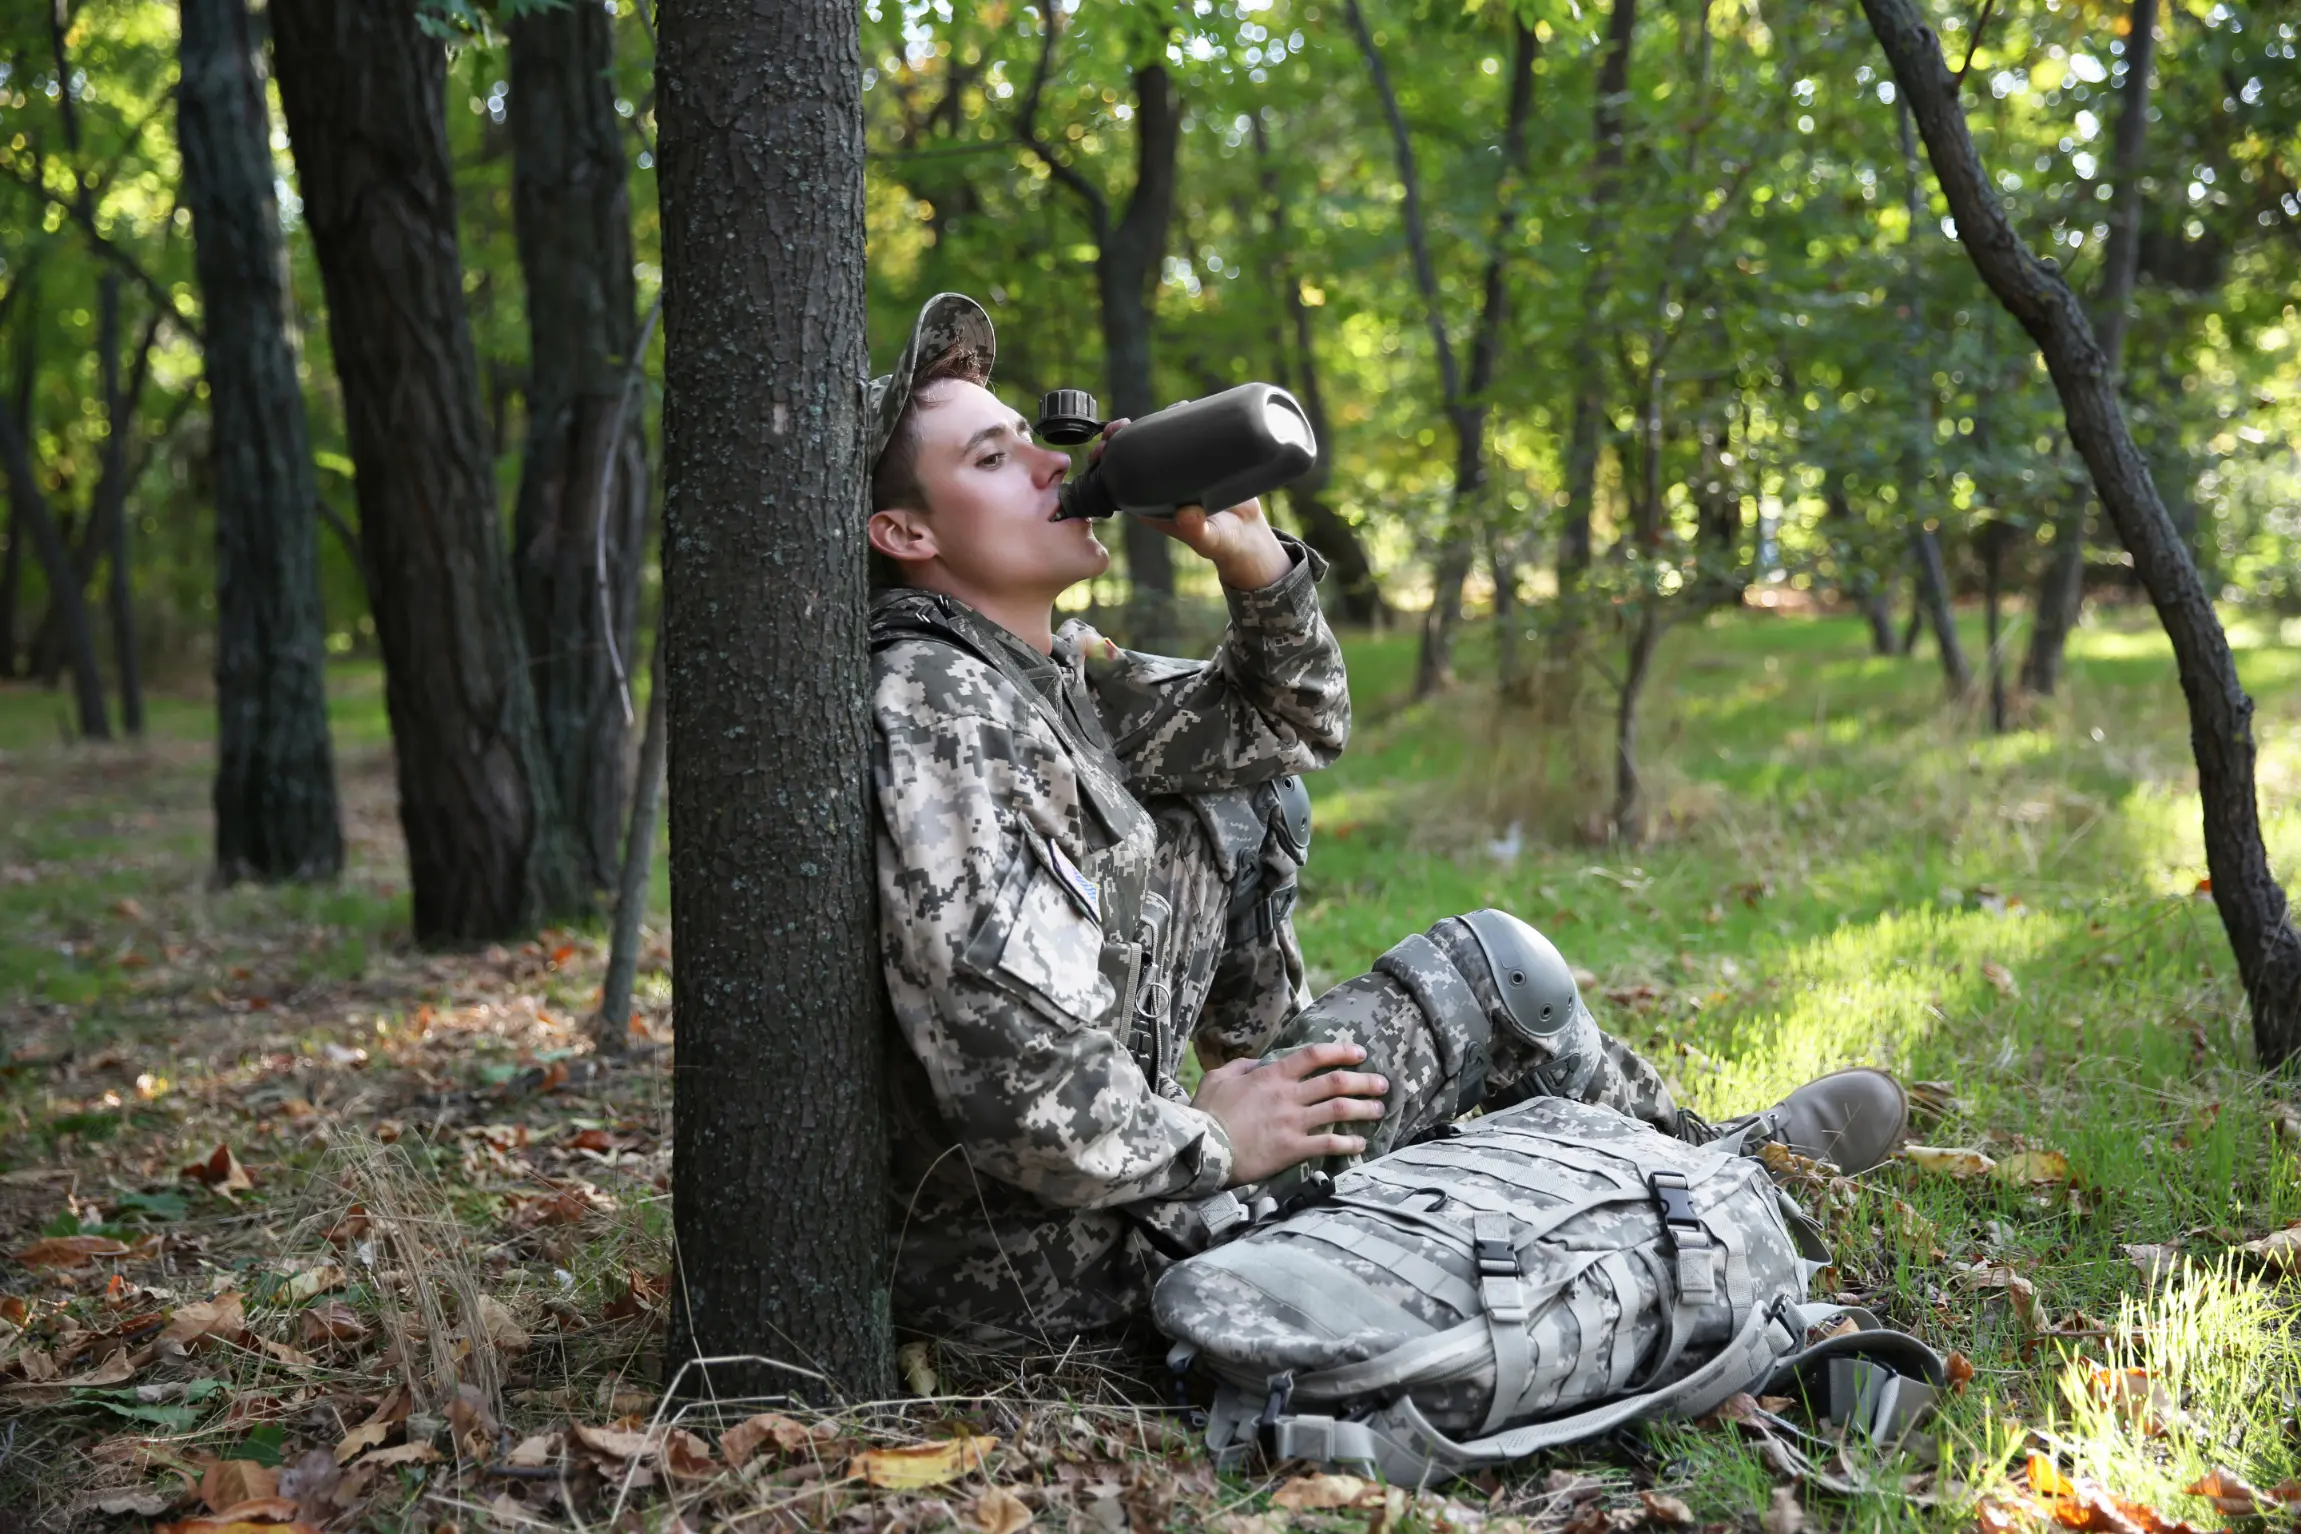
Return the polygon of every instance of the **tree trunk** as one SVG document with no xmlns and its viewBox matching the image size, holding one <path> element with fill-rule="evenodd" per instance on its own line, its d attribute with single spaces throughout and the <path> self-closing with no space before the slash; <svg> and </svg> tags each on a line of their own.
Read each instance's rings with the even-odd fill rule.
<svg viewBox="0 0 2301 1534">
<path fill-rule="evenodd" d="M 515 233 L 527 294 L 529 431 L 514 524 L 514 569 L 544 747 L 583 877 L 594 888 L 614 885 L 629 778 L 626 701 L 616 659 L 633 654 L 648 481 L 640 414 L 620 410 L 637 324 L 625 148 L 611 88 L 612 20 L 599 4 L 572 4 L 520 13 L 510 24 L 510 105 Z M 605 536 L 604 589 L 596 555 Z"/>
<path fill-rule="evenodd" d="M 2289 920 L 2286 898 L 2270 868 L 2259 821 L 2251 701 L 2240 683 L 2226 634 L 2121 412 L 2111 365 L 2081 304 L 2050 259 L 2040 260 L 2016 233 L 1981 163 L 1939 47 L 1910 0 L 1863 0 L 1863 7 L 1918 121 L 1968 255 L 1988 286 L 2036 342 L 2060 395 L 2069 436 L 2088 465 L 2098 497 L 2134 562 L 2172 644 L 2191 720 L 2211 890 L 2249 999 L 2258 1058 L 2265 1069 L 2281 1067 L 2301 1046 L 2301 937 Z"/>
<path fill-rule="evenodd" d="M 666 279 L 665 636 L 677 1031 L 673 1199 L 680 1268 L 669 1358 L 761 1354 L 803 1364 L 828 1380 L 742 1365 L 712 1368 L 713 1391 L 877 1398 L 891 1387 L 885 1050 L 890 1037 L 875 920 L 860 379 L 866 376 L 862 66 L 856 6 L 841 0 L 687 0 L 662 12 L 660 165 Z"/>
<path fill-rule="evenodd" d="M 2007 727 L 2006 698 L 2001 637 L 2001 602 L 2003 555 L 2012 528 L 1995 519 L 1983 522 L 1976 539 L 1983 564 L 1986 649 L 1989 684 L 1989 721 L 1991 734 L 2004 734 Z"/>
<path fill-rule="evenodd" d="M 650 690 L 612 920 L 608 964 L 602 987 L 602 1000 L 590 1030 L 595 1048 L 616 1054 L 628 1049 L 640 935 L 650 889 L 656 830 L 667 755 L 667 692 L 663 678 L 663 648 L 660 627 L 650 661 Z"/>
<path fill-rule="evenodd" d="M 1637 728 L 1644 687 L 1650 678 L 1652 661 L 1664 626 L 1654 599 L 1648 598 L 1637 603 L 1628 639 L 1625 670 L 1617 698 L 1615 725 L 1616 782 L 1612 821 L 1616 837 L 1628 847 L 1642 845 L 1647 829 L 1643 784 L 1637 764 Z"/>
<path fill-rule="evenodd" d="M 22 584 L 22 555 L 27 523 L 20 517 L 12 499 L 5 531 L 6 545 L 4 557 L 0 557 L 0 681 L 15 677 L 16 655 L 16 624 Z"/>
<path fill-rule="evenodd" d="M 127 504 L 133 477 L 128 449 L 163 311 L 156 311 L 142 335 L 126 380 L 121 379 L 119 353 L 121 276 L 109 270 L 99 279 L 99 371 L 107 428 L 96 494 L 91 510 L 84 567 L 91 567 L 99 546 L 108 561 L 106 600 L 121 698 L 121 720 L 124 733 L 133 739 L 143 736 L 145 717 L 134 613 Z"/>
<path fill-rule="evenodd" d="M 1594 144 L 1585 279 L 1580 318 L 1568 356 L 1573 403 L 1566 458 L 1565 511 L 1556 560 L 1561 605 L 1555 664 L 1569 669 L 1583 616 L 1575 600 L 1594 556 L 1591 527 L 1601 435 L 1605 427 L 1600 330 L 1611 279 L 1611 235 L 1624 158 L 1624 113 L 1636 19 L 1635 0 L 1613 0 L 1596 86 L 1593 122 Z"/>
<path fill-rule="evenodd" d="M 1488 396 L 1508 313 L 1506 262 L 1517 219 L 1517 180 L 1524 175 L 1535 66 L 1540 46 L 1537 33 L 1522 20 L 1513 19 L 1513 61 L 1501 143 L 1501 183 L 1496 192 L 1496 226 L 1483 273 L 1481 307 L 1467 377 L 1458 373 L 1422 210 L 1418 169 L 1411 138 L 1382 56 L 1358 0 L 1347 0 L 1346 13 L 1391 130 L 1394 158 L 1404 194 L 1402 217 L 1440 374 L 1442 407 L 1453 431 L 1456 449 L 1448 517 L 1441 534 L 1433 572 L 1433 600 L 1425 615 L 1414 689 L 1416 699 L 1427 697 L 1451 683 L 1454 634 L 1459 623 L 1462 588 L 1475 557 L 1485 476 L 1485 431 L 1490 408 Z"/>
<path fill-rule="evenodd" d="M 420 27 L 415 0 L 294 0 L 273 10 L 274 54 L 309 227 L 320 262 L 353 462 L 371 604 L 382 650 L 412 888 L 414 934 L 422 942 L 482 941 L 520 935 L 546 915 L 581 913 L 587 902 L 551 784 L 500 523 L 464 293 L 442 103 L 444 49 Z"/>
<path fill-rule="evenodd" d="M 2125 50 L 2126 75 L 2119 89 L 2119 115 L 2114 134 L 2110 231 L 2092 322 L 2115 388 L 2122 377 L 2122 350 L 2138 263 L 2142 209 L 2142 173 L 2156 37 L 2156 0 L 2132 0 Z M 2083 595 L 2085 509 L 2081 501 L 2057 523 L 2057 543 L 2038 586 L 2031 640 L 2023 671 L 2024 686 L 2042 697 L 2055 692 L 2067 637 L 2081 615 Z"/>
<path fill-rule="evenodd" d="M 1161 275 L 1172 215 L 1181 112 L 1164 66 L 1152 65 L 1135 71 L 1137 174 L 1124 214 L 1098 246 L 1097 275 L 1111 417 L 1136 419 L 1158 408 L 1152 375 L 1151 340 L 1154 295 Z M 1121 516 L 1129 582 L 1127 626 L 1133 646 L 1157 652 L 1178 643 L 1174 604 L 1174 577 L 1169 538 L 1140 518 Z"/>
<path fill-rule="evenodd" d="M 1945 568 L 1935 531 L 1927 524 L 1916 497 L 1922 477 L 1916 437 L 1928 414 L 1920 409 L 1912 424 L 1908 446 L 1902 455 L 1904 504 L 1909 507 L 1917 608 L 1924 613 L 1934 632 L 1947 692 L 1953 700 L 1962 699 L 1971 687 L 1971 675 L 1956 628 Z M 1918 233 L 1925 209 L 1914 123 L 1906 95 L 1897 99 L 1897 122 L 1905 172 L 1905 312 L 1909 354 L 1903 359 L 1911 379 L 1913 411 L 1929 386 L 1922 363 L 1925 335 Z"/>
<path fill-rule="evenodd" d="M 1335 615 L 1344 623 L 1366 627 L 1385 626 L 1390 615 L 1358 530 L 1323 498 L 1331 479 L 1334 451 L 1321 385 L 1311 314 L 1290 258 L 1291 243 L 1284 200 L 1261 113 L 1250 114 L 1272 243 L 1272 275 L 1288 325 L 1272 337 L 1282 382 L 1289 381 L 1305 408 L 1318 446 L 1313 468 L 1287 488 L 1287 499 L 1304 542 L 1328 561 L 1335 598 Z"/>
<path fill-rule="evenodd" d="M 1832 468 L 1825 473 L 1826 520 L 1831 530 L 1830 540 L 1840 571 L 1841 592 L 1862 611 L 1870 629 L 1874 655 L 1890 657 L 1898 653 L 1890 595 L 1855 545 L 1858 527 L 1840 475 Z"/>
<path fill-rule="evenodd" d="M 16 420 L 31 422 L 38 370 L 37 265 L 35 257 L 12 282 L 5 300 L 0 300 L 0 317 L 21 303 L 28 318 L 17 332 L 17 343 L 13 349 L 16 376 L 13 382 L 13 406 Z M 4 563 L 0 563 L 0 681 L 16 676 L 18 619 L 21 605 L 24 546 L 30 535 L 30 522 L 11 497 L 7 530 L 7 548 Z"/>
<path fill-rule="evenodd" d="M 88 739 L 110 739 L 107 705 L 83 590 L 70 551 L 38 485 L 26 428 L 18 425 L 11 408 L 0 406 L 0 470 L 5 472 L 17 525 L 28 526 L 50 586 L 50 609 L 58 628 L 62 651 L 72 669 L 81 735 Z"/>
<path fill-rule="evenodd" d="M 2022 670 L 2021 685 L 2027 691 L 2039 697 L 2053 696 L 2057 689 L 2069 632 L 2074 628 L 2082 610 L 2086 508 L 2081 496 L 2075 505 L 2054 521 L 2055 535 L 2033 604 L 2033 627 Z"/>
<path fill-rule="evenodd" d="M 341 872 L 343 848 L 325 695 L 324 616 L 318 572 L 316 493 L 303 396 L 289 337 L 284 253 L 274 189 L 269 119 L 245 0 L 182 0 L 178 133 L 207 333 L 203 356 L 211 417 L 211 458 L 216 488 L 218 764 L 213 788 L 216 880 L 325 879 Z"/>
</svg>

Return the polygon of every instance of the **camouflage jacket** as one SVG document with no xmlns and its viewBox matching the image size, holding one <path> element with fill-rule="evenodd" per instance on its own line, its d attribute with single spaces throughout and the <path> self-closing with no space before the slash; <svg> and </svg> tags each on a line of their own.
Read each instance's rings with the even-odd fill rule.
<svg viewBox="0 0 2301 1534">
<path fill-rule="evenodd" d="M 1160 1016 L 1159 969 L 1174 962 L 1151 872 L 1154 831 L 1138 797 L 1245 786 L 1330 763 L 1348 738 L 1349 706 L 1340 651 L 1316 604 L 1316 559 L 1296 545 L 1294 569 L 1263 590 L 1227 592 L 1231 624 L 1213 659 L 1197 663 L 1124 651 L 1079 621 L 1065 624 L 1046 657 L 951 598 L 908 589 L 880 593 L 873 608 L 876 847 L 885 970 L 903 1047 L 895 1052 L 897 1317 L 918 1324 L 1088 1326 L 1141 1303 L 1125 1234 L 1161 1204 L 1205 1198 L 1228 1182 L 1232 1155 L 1224 1132 L 1159 1065 L 1162 1040 L 1190 1020 Z"/>
</svg>

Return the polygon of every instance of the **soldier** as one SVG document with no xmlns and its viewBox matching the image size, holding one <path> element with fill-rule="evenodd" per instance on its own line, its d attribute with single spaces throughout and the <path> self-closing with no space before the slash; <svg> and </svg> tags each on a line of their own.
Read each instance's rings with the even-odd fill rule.
<svg viewBox="0 0 2301 1534">
<path fill-rule="evenodd" d="M 1055 598 L 1108 566 L 1092 522 L 1052 519 L 1068 456 L 1033 443 L 1028 424 L 987 389 L 996 343 L 985 311 L 960 294 L 929 300 L 891 374 L 870 385 L 875 755 L 883 957 L 902 1045 L 894 1051 L 897 1321 L 943 1334 L 1058 1345 L 1079 1331 L 1141 1314 L 1160 1267 L 1244 1223 L 1238 1194 L 1326 1159 L 1377 1154 L 1437 1131 L 1461 1113 L 1546 1092 L 1604 1105 L 1699 1144 L 1726 1132 L 1780 1141 L 1857 1170 L 1888 1154 L 1907 1116 L 1902 1090 L 1880 1071 L 1845 1071 L 1809 1085 L 1772 1112 L 1715 1129 L 1676 1105 L 1654 1068 L 1597 1028 L 1556 951 L 1526 924 L 1493 909 L 1449 918 L 1395 946 L 1368 972 L 1310 1002 L 1289 914 L 1310 825 L 1299 776 L 1338 757 L 1351 722 L 1342 655 L 1317 603 L 1318 556 L 1271 529 L 1258 505 L 1182 510 L 1160 529 L 1210 564 L 1222 582 L 1230 626 L 1211 660 L 1194 662 L 1127 652 L 1076 620 L 1053 628 Z M 1182 1056 L 1195 1039 L 1207 1070 L 1194 1096 L 1180 1084 Z"/>
</svg>

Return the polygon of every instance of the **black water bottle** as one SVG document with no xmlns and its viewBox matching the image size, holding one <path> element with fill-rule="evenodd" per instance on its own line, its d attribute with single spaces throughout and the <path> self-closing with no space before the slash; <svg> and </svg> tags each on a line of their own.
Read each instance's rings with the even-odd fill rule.
<svg viewBox="0 0 2301 1534">
<path fill-rule="evenodd" d="M 1278 489 L 1307 472 L 1316 461 L 1317 444 L 1305 411 L 1289 392 L 1269 383 L 1249 383 L 1200 399 L 1180 403 L 1133 421 L 1105 444 L 1100 457 L 1085 474 L 1062 485 L 1059 519 L 1105 518 L 1119 512 L 1164 519 L 1186 504 L 1218 511 Z M 1101 428 L 1093 398 L 1082 391 L 1058 390 L 1043 397 L 1036 432 L 1045 439 L 1067 445 L 1088 440 Z"/>
</svg>

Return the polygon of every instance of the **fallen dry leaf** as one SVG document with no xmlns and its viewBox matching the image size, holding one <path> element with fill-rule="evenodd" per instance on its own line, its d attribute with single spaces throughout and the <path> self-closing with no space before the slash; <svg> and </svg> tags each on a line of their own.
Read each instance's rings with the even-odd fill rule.
<svg viewBox="0 0 2301 1534">
<path fill-rule="evenodd" d="M 530 1334 L 517 1323 L 508 1307 L 491 1295 L 482 1294 L 477 1303 L 482 1330 L 494 1345 L 505 1352 L 515 1354 L 525 1350 L 531 1342 Z"/>
<path fill-rule="evenodd" d="M 2178 1242 L 2166 1244 L 2123 1244 L 2120 1249 L 2151 1282 L 2169 1278 L 2178 1271 L 2181 1261 L 2181 1248 Z"/>
<path fill-rule="evenodd" d="M 2066 1183 L 2072 1179 L 2066 1154 L 2051 1150 L 2031 1150 L 2018 1152 L 1999 1161 L 1994 1169 L 1994 1175 L 2001 1181 L 2024 1184 L 2049 1184 Z"/>
<path fill-rule="evenodd" d="M 2217 1467 L 2185 1490 L 2187 1494 L 2204 1498 L 2223 1514 L 2232 1518 L 2255 1518 L 2260 1516 L 2261 1495 L 2241 1477 L 2224 1467 Z"/>
<path fill-rule="evenodd" d="M 228 1199 L 236 1200 L 236 1193 L 254 1188 L 253 1180 L 227 1144 L 219 1144 L 208 1158 L 182 1168 L 182 1178 L 202 1182 Z"/>
<path fill-rule="evenodd" d="M 91 1235 L 71 1235 L 43 1239 L 18 1252 L 15 1260 L 27 1266 L 74 1268 L 88 1265 L 99 1259 L 129 1256 L 133 1250 L 127 1245 L 110 1237 Z"/>
<path fill-rule="evenodd" d="M 131 1516 L 153 1518 L 164 1512 L 178 1500 L 176 1495 L 148 1490 L 106 1494 L 95 1498 L 91 1505 L 97 1510 L 113 1517 Z"/>
<path fill-rule="evenodd" d="M 82 1373 L 53 1381 L 54 1385 L 62 1387 L 102 1387 L 124 1383 L 135 1375 L 136 1369 L 125 1349 L 112 1351 L 99 1365 Z"/>
<path fill-rule="evenodd" d="M 1805 1523 L 1805 1515 L 1794 1485 L 1781 1485 L 1773 1489 L 1768 1509 L 1759 1519 L 1764 1534 L 1799 1534 Z"/>
<path fill-rule="evenodd" d="M 198 1496 L 211 1512 L 221 1516 L 245 1503 L 278 1498 L 278 1474 L 274 1469 L 252 1460 L 218 1460 L 209 1464 L 199 1481 Z M 297 1510 L 292 1502 L 286 1502 L 282 1518 L 294 1518 Z"/>
<path fill-rule="evenodd" d="M 1017 1534 L 1032 1523 L 1033 1515 L 1029 1507 L 1013 1492 L 1001 1486 L 993 1485 L 986 1488 L 972 1503 L 967 1513 L 967 1524 L 981 1534 Z"/>
<path fill-rule="evenodd" d="M 915 1397 L 932 1398 L 941 1392 L 934 1364 L 931 1344 L 924 1341 L 912 1341 L 904 1344 L 897 1350 L 896 1361 L 907 1388 Z"/>
<path fill-rule="evenodd" d="M 372 1421 L 351 1428 L 333 1449 L 333 1456 L 339 1465 L 347 1464 L 367 1450 L 380 1447 L 391 1434 L 396 1424 Z"/>
<path fill-rule="evenodd" d="M 153 1534 L 323 1534 L 321 1526 L 301 1519 L 290 1522 L 264 1521 L 217 1517 L 196 1517 L 187 1520 L 155 1526 Z"/>
<path fill-rule="evenodd" d="M 608 1427 L 598 1427 L 577 1423 L 571 1425 L 570 1432 L 577 1443 L 596 1454 L 615 1460 L 629 1460 L 641 1457 L 648 1451 L 651 1441 L 647 1435 Z"/>
<path fill-rule="evenodd" d="M 1642 1490 L 1638 1494 L 1648 1522 L 1660 1525 L 1683 1527 L 1694 1523 L 1694 1516 L 1689 1506 L 1680 1498 L 1664 1493 Z"/>
<path fill-rule="evenodd" d="M 1958 1178 L 1971 1178 L 1990 1175 L 1996 1164 L 1991 1157 L 1971 1149 L 1908 1145 L 1902 1149 L 1901 1156 L 1923 1171 L 1947 1175 Z"/>
<path fill-rule="evenodd" d="M 827 1424 L 811 1426 L 779 1413 L 763 1413 L 752 1416 L 722 1434 L 721 1449 L 730 1465 L 739 1468 L 749 1462 L 763 1445 L 771 1445 L 779 1454 L 792 1455 L 818 1448 L 835 1436 L 836 1430 Z"/>
<path fill-rule="evenodd" d="M 945 1483 L 983 1467 L 989 1451 L 997 1445 L 996 1437 L 969 1435 L 920 1445 L 869 1449 L 849 1460 L 847 1475 L 875 1488 L 895 1490 L 917 1489 Z"/>
<path fill-rule="evenodd" d="M 556 1461 L 564 1446 L 563 1436 L 556 1432 L 532 1435 L 521 1440 L 506 1456 L 506 1464 L 527 1469 L 541 1468 Z"/>
<path fill-rule="evenodd" d="M 229 1291 L 210 1300 L 185 1304 L 175 1311 L 159 1340 L 188 1348 L 202 1339 L 212 1337 L 226 1343 L 238 1343 L 246 1334 L 243 1297 L 238 1291 Z"/>
<path fill-rule="evenodd" d="M 692 1479 L 707 1477 L 718 1473 L 722 1467 L 706 1441 L 689 1431 L 674 1429 L 663 1437 L 659 1453 L 660 1462 L 668 1473 L 674 1476 Z"/>
<path fill-rule="evenodd" d="M 1953 1351 L 1947 1357 L 1945 1364 L 1947 1380 L 1953 1391 L 1958 1391 L 1971 1381 L 1976 1372 L 1973 1363 L 1961 1352 Z"/>
<path fill-rule="evenodd" d="M 1298 1477 L 1281 1485 L 1271 1498 L 1273 1506 L 1297 1512 L 1386 1507 L 1386 1488 L 1380 1484 L 1347 1474 L 1312 1474 Z"/>
<path fill-rule="evenodd" d="M 2301 1224 L 2296 1224 L 2255 1241 L 2245 1243 L 2241 1250 L 2259 1259 L 2267 1266 L 2282 1272 L 2289 1272 L 2301 1267 Z"/>
<path fill-rule="evenodd" d="M 441 1451 L 429 1442 L 414 1442 L 377 1450 L 365 1456 L 359 1463 L 362 1467 L 385 1468 L 404 1465 L 437 1463 L 442 1458 Z"/>
<path fill-rule="evenodd" d="M 1977 1534 L 2006 1534 L 2025 1525 L 2045 1521 L 2046 1511 L 2024 1498 L 2005 1500 L 1992 1496 L 1984 1496 L 1978 1501 L 1975 1511 Z"/>
<path fill-rule="evenodd" d="M 2003 996 L 2019 996 L 2019 984 L 2007 966 L 1995 961 L 1986 961 L 1981 968 L 1985 980 Z"/>
<path fill-rule="evenodd" d="M 324 1293 L 344 1287 L 349 1279 L 346 1271 L 337 1264 L 326 1264 L 291 1274 L 277 1296 L 278 1302 L 289 1305 L 301 1305 Z"/>
<path fill-rule="evenodd" d="M 2116 1410 L 2150 1437 L 2161 1436 L 2179 1415 L 2178 1405 L 2164 1386 L 2156 1381 L 2149 1370 L 2137 1368 L 2113 1369 L 2089 1364 L 2088 1388 L 2097 1401 Z"/>
<path fill-rule="evenodd" d="M 341 1300 L 328 1300 L 306 1310 L 301 1314 L 300 1327 L 304 1343 L 316 1346 L 341 1343 L 356 1343 L 367 1338 L 369 1329 L 348 1304 Z"/>
<path fill-rule="evenodd" d="M 2018 1318 L 2031 1330 L 2039 1330 L 2041 1324 L 2032 1281 L 2006 1266 L 1978 1264 L 1968 1268 L 1960 1268 L 1959 1277 L 1966 1283 L 1975 1287 L 2000 1289 L 2006 1294 Z"/>
</svg>

